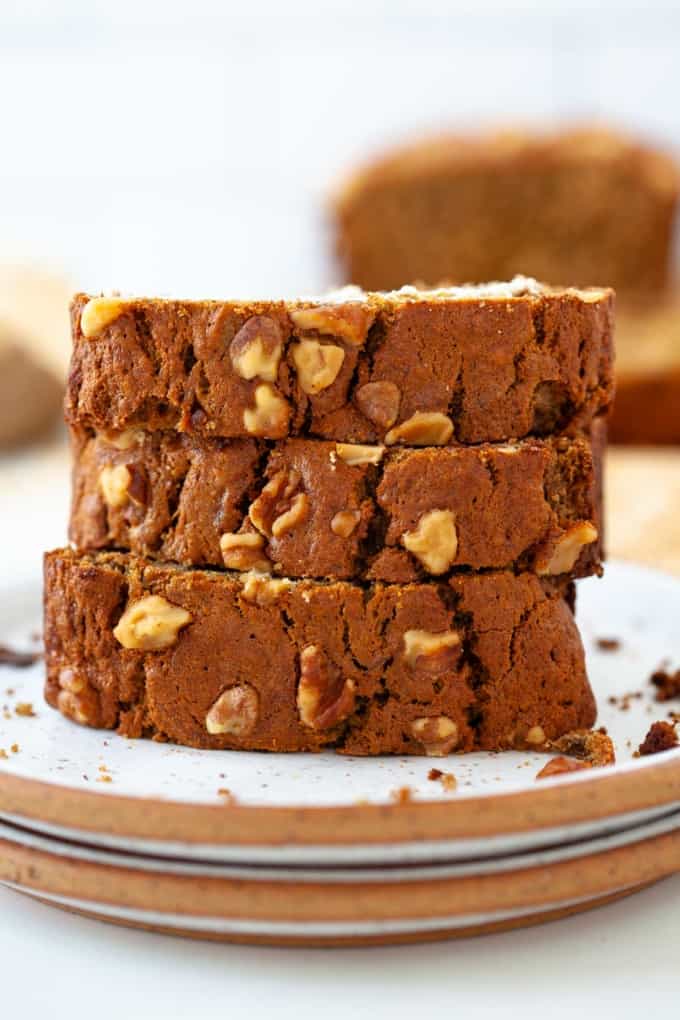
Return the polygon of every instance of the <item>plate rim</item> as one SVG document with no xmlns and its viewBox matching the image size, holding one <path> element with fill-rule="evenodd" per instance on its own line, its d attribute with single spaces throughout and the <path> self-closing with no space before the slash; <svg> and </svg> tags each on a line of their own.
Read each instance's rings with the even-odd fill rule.
<svg viewBox="0 0 680 1020">
<path fill-rule="evenodd" d="M 556 828 L 631 813 L 680 801 L 680 750 L 665 753 L 660 760 L 630 768 L 612 766 L 555 780 L 524 790 L 446 800 L 328 806 L 268 806 L 233 803 L 204 804 L 94 792 L 0 772 L 0 811 L 80 831 L 139 839 L 220 846 L 340 846 L 482 838 Z"/>
</svg>

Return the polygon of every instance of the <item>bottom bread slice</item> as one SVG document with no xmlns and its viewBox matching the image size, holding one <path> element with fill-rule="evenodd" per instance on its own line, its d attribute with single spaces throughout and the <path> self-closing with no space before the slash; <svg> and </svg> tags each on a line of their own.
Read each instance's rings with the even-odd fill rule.
<svg viewBox="0 0 680 1020">
<path fill-rule="evenodd" d="M 74 721 L 94 727 L 115 728 L 125 736 L 164 739 L 195 747 L 282 751 L 316 750 L 329 746 L 345 753 L 368 755 L 387 753 L 443 755 L 453 751 L 539 747 L 568 731 L 592 726 L 597 712 L 586 674 L 582 643 L 569 603 L 573 588 L 544 581 L 532 574 L 490 573 L 455 576 L 443 582 L 362 586 L 346 582 L 299 581 L 185 568 L 118 553 L 83 555 L 64 549 L 47 554 L 45 561 L 45 631 L 48 702 Z"/>
</svg>

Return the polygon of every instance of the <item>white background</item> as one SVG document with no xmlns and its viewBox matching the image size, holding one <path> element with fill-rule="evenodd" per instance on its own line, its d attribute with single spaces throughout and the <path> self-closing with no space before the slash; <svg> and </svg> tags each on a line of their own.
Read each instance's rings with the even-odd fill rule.
<svg viewBox="0 0 680 1020">
<path fill-rule="evenodd" d="M 171 0 L 155 5 L 135 0 L 100 3 L 79 0 L 0 2 L 0 258 L 36 260 L 65 269 L 77 287 L 210 296 L 313 291 L 333 281 L 321 200 L 340 169 L 392 140 L 442 126 L 514 119 L 605 117 L 680 148 L 680 10 L 677 3 L 485 2 L 462 4 L 392 0 L 355 3 Z M 679 877 L 617 905 L 546 927 L 482 939 L 403 949 L 317 952 L 215 946 L 129 932 L 63 915 L 0 889 L 0 974 L 3 1014 L 20 1018 L 199 1017 L 411 1017 L 548 1015 L 555 1019 L 593 1013 L 618 1020 L 657 1010 L 677 1016 Z M 58 508 L 41 501 L 34 509 L 46 544 L 58 543 L 63 524 L 61 486 L 56 486 Z M 5 569 L 20 556 L 13 540 L 3 536 Z"/>
<path fill-rule="evenodd" d="M 456 4 L 424 0 L 361 0 L 357 2 L 170 0 L 156 4 L 135 0 L 100 3 L 89 0 L 0 0 L 0 257 L 36 257 L 64 265 L 80 287 L 193 296 L 309 292 L 335 280 L 323 231 L 322 198 L 340 170 L 395 139 L 447 125 L 472 125 L 505 119 L 605 118 L 680 148 L 680 4 L 665 0 L 629 3 L 534 0 L 512 4 L 486 0 Z"/>
</svg>

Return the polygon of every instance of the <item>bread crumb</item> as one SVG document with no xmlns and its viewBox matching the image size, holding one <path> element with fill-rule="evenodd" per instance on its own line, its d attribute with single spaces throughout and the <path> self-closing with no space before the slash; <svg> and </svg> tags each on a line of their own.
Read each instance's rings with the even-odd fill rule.
<svg viewBox="0 0 680 1020">
<path fill-rule="evenodd" d="M 19 753 L 20 749 L 18 743 L 13 743 L 10 748 L 11 752 L 15 754 Z"/>
<path fill-rule="evenodd" d="M 6 752 L 3 748 L 0 748 L 0 760 L 7 760 L 8 756 Z"/>
<path fill-rule="evenodd" d="M 97 782 L 106 783 L 112 783 L 112 776 L 107 773 L 105 774 L 100 774 L 97 778 Z"/>
<path fill-rule="evenodd" d="M 656 689 L 656 701 L 663 702 L 680 697 L 680 669 L 672 672 L 660 668 L 650 676 L 649 681 Z"/>
<path fill-rule="evenodd" d="M 403 805 L 410 803 L 413 799 L 413 794 L 411 788 L 407 786 L 404 786 L 390 791 L 390 796 L 393 801 L 398 804 Z"/>
<path fill-rule="evenodd" d="M 223 799 L 225 804 L 232 804 L 236 803 L 236 798 L 232 792 L 227 788 L 218 788 L 217 793 Z"/>
<path fill-rule="evenodd" d="M 609 765 L 614 763 L 616 759 L 614 746 L 612 741 L 603 728 L 599 730 L 579 730 L 568 733 L 557 740 L 550 742 L 550 749 L 570 757 L 585 761 L 596 767 Z"/>
<path fill-rule="evenodd" d="M 18 702 L 16 705 L 14 710 L 16 715 L 22 717 L 35 717 L 36 714 L 33 708 L 32 702 Z"/>
<path fill-rule="evenodd" d="M 615 652 L 621 649 L 622 643 L 618 638 L 598 638 L 596 641 L 596 646 L 599 650 L 607 652 Z"/>
<path fill-rule="evenodd" d="M 653 723 L 634 756 L 636 757 L 652 755 L 666 751 L 679 746 L 678 737 L 674 724 L 661 720 Z"/>
<path fill-rule="evenodd" d="M 610 696 L 608 699 L 608 703 L 619 708 L 622 711 L 629 711 L 632 700 L 641 700 L 643 696 L 643 691 L 633 691 L 620 696 Z"/>
</svg>

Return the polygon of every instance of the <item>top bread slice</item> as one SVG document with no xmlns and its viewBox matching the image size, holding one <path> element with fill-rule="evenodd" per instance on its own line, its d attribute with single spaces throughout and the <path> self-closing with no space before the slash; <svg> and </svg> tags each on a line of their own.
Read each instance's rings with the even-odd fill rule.
<svg viewBox="0 0 680 1020">
<path fill-rule="evenodd" d="M 110 434 L 133 428 L 174 429 L 207 437 L 277 439 L 295 436 L 316 437 L 343 442 L 413 446 L 472 444 L 587 430 L 593 417 L 607 410 L 613 395 L 613 292 L 608 289 L 555 289 L 520 276 L 508 283 L 423 290 L 409 286 L 393 292 L 367 293 L 353 287 L 316 299 L 289 301 L 186 301 L 77 295 L 72 302 L 73 353 L 65 413 L 70 424 Z"/>
</svg>

